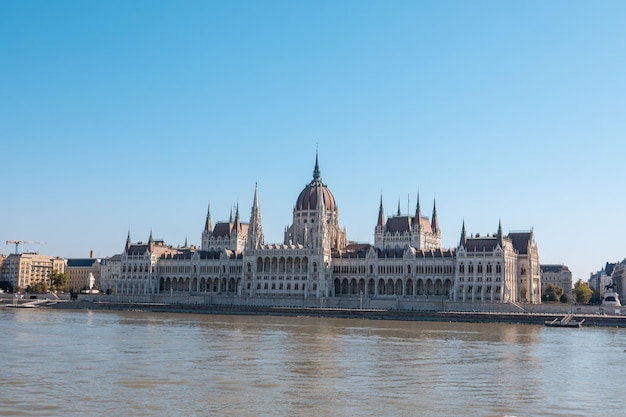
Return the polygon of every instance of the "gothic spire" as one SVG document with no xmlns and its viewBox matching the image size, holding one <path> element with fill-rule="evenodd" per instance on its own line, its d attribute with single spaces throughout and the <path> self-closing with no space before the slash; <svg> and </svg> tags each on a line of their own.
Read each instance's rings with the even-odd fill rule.
<svg viewBox="0 0 626 417">
<path fill-rule="evenodd" d="M 436 207 L 436 202 L 434 199 L 433 206 L 433 211 L 431 223 L 431 228 L 433 232 L 434 233 L 438 233 L 439 229 L 437 214 Z"/>
<path fill-rule="evenodd" d="M 318 162 L 318 153 L 316 149 L 315 169 L 314 167 L 313 175 L 313 179 L 315 180 L 319 180 L 321 176 Z"/>
<path fill-rule="evenodd" d="M 236 206 L 236 211 L 234 224 L 233 229 L 239 232 L 242 229 L 240 220 L 238 202 Z"/>
<path fill-rule="evenodd" d="M 318 216 L 322 216 L 322 214 L 326 207 L 324 200 L 324 195 L 322 189 L 322 187 L 315 187 L 316 193 L 316 206 L 315 208 L 318 212 Z"/>
<path fill-rule="evenodd" d="M 255 183 L 255 188 L 253 200 L 253 211 L 254 209 L 258 210 L 258 205 L 259 207 L 258 200 L 258 185 L 259 184 Z"/>
<path fill-rule="evenodd" d="M 380 203 L 378 218 L 377 227 L 384 227 L 385 223 L 384 213 L 382 197 L 382 193 L 381 192 Z"/>
<path fill-rule="evenodd" d="M 417 224 L 418 229 L 421 228 L 421 217 L 420 196 L 418 191 L 417 196 L 416 212 L 415 215 L 414 224 Z"/>
<path fill-rule="evenodd" d="M 128 232 L 125 248 L 124 253 L 125 253 L 130 249 L 131 245 L 130 229 Z"/>
<path fill-rule="evenodd" d="M 500 245 L 501 247 L 503 244 L 503 235 L 501 223 L 501 219 L 499 219 L 499 223 L 497 235 L 498 242 Z"/>
<path fill-rule="evenodd" d="M 154 242 L 153 237 L 152 230 L 151 228 L 148 243 L 148 249 L 151 253 L 153 250 L 154 246 Z"/>
<path fill-rule="evenodd" d="M 467 241 L 465 225 L 463 219 L 462 232 L 461 230 L 460 246 L 465 246 Z"/>
<path fill-rule="evenodd" d="M 397 216 L 400 217 L 401 215 L 400 199 L 399 197 L 398 201 L 398 205 Z"/>
<path fill-rule="evenodd" d="M 258 201 L 258 186 L 259 185 L 255 184 L 255 189 L 253 201 L 253 205 L 251 210 L 250 221 L 248 231 L 248 247 L 254 249 L 258 248 L 263 243 L 264 239 L 262 228 L 261 220 L 260 209 Z"/>
<path fill-rule="evenodd" d="M 210 212 L 210 205 L 209 203 L 207 210 L 206 220 L 205 223 L 204 232 L 209 233 L 212 231 L 211 217 Z"/>
</svg>

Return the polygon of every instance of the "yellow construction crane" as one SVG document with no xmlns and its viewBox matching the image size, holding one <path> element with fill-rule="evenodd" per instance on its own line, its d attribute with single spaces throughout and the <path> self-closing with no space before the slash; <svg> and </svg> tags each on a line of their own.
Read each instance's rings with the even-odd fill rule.
<svg viewBox="0 0 626 417">
<path fill-rule="evenodd" d="M 16 245 L 15 246 L 15 254 L 19 254 L 19 245 L 24 244 L 42 244 L 42 242 L 30 241 L 24 241 L 20 240 L 12 241 L 7 240 L 6 243 L 7 245 L 12 244 Z"/>
</svg>

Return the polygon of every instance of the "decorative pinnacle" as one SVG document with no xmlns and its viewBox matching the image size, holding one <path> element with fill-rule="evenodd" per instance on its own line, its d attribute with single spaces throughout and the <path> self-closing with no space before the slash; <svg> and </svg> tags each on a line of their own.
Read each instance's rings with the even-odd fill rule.
<svg viewBox="0 0 626 417">
<path fill-rule="evenodd" d="M 318 161 L 318 154 L 316 149 L 316 155 L 315 166 L 313 174 L 313 179 L 315 180 L 319 180 L 320 178 L 320 173 Z"/>
</svg>

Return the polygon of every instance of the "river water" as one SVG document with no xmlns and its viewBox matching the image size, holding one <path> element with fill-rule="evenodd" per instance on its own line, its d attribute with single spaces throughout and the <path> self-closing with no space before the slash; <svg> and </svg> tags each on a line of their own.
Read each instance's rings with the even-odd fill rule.
<svg viewBox="0 0 626 417">
<path fill-rule="evenodd" d="M 119 415 L 128 416 L 576 416 L 626 415 L 622 400 L 626 386 L 626 330 L 609 328 L 566 329 L 529 325 L 409 322 L 326 318 L 200 315 L 136 312 L 67 311 L 40 309 L 0 309 L 0 415 L 51 416 Z"/>
</svg>

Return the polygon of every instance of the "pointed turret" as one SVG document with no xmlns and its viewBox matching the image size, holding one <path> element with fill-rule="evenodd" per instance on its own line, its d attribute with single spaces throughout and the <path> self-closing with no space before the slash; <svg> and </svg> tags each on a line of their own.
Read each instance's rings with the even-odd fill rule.
<svg viewBox="0 0 626 417">
<path fill-rule="evenodd" d="M 239 213 L 238 202 L 236 206 L 236 211 L 234 223 L 233 228 L 236 232 L 240 232 L 242 229 L 241 223 L 240 220 Z"/>
<path fill-rule="evenodd" d="M 436 207 L 436 202 L 434 199 L 433 206 L 433 211 L 431 223 L 431 228 L 433 233 L 438 233 L 439 231 L 438 221 Z"/>
<path fill-rule="evenodd" d="M 497 239 L 500 246 L 502 247 L 503 243 L 503 235 L 501 223 L 501 219 L 499 219 L 499 223 L 497 235 Z"/>
<path fill-rule="evenodd" d="M 422 217 L 421 213 L 420 200 L 419 192 L 418 192 L 417 197 L 416 212 L 415 211 L 414 225 L 419 229 L 417 230 L 421 229 L 421 217 Z"/>
<path fill-rule="evenodd" d="M 255 183 L 255 188 L 253 200 L 253 210 L 257 210 L 259 209 L 258 196 L 258 183 Z"/>
<path fill-rule="evenodd" d="M 212 226 L 211 216 L 210 211 L 210 203 L 207 208 L 207 212 L 204 229 L 202 233 L 201 244 L 201 250 L 205 251 L 209 249 L 211 237 L 213 233 Z"/>
<path fill-rule="evenodd" d="M 316 149 L 316 156 L 315 167 L 313 173 L 313 177 L 314 181 L 317 180 L 319 180 L 321 177 L 318 161 L 318 153 Z"/>
<path fill-rule="evenodd" d="M 207 212 L 204 230 L 205 233 L 209 233 L 212 232 L 212 228 L 210 210 L 210 203 L 207 209 Z"/>
<path fill-rule="evenodd" d="M 185 238 L 184 247 L 187 248 L 188 248 L 188 241 L 186 236 Z"/>
<path fill-rule="evenodd" d="M 385 223 L 384 210 L 383 208 L 382 193 L 380 199 L 380 204 L 378 218 L 377 227 L 384 227 Z"/>
<path fill-rule="evenodd" d="M 400 199 L 399 197 L 398 202 L 397 216 L 400 217 L 401 215 Z"/>
<path fill-rule="evenodd" d="M 154 246 L 154 242 L 153 237 L 152 230 L 151 228 L 148 242 L 148 249 L 151 253 L 153 250 Z"/>
<path fill-rule="evenodd" d="M 125 248 L 124 253 L 128 253 L 127 252 L 130 248 L 131 247 L 131 243 L 130 230 L 128 232 Z"/>
<path fill-rule="evenodd" d="M 257 248 L 264 243 L 264 238 L 262 230 L 262 225 L 261 220 L 260 209 L 258 201 L 258 186 L 259 185 L 255 184 L 255 188 L 252 209 L 251 208 L 250 222 L 248 230 L 248 247 L 252 249 Z"/>
<path fill-rule="evenodd" d="M 460 246 L 465 246 L 467 241 L 465 225 L 463 220 L 461 235 L 460 242 Z"/>
<path fill-rule="evenodd" d="M 315 208 L 315 215 L 314 220 L 311 220 L 313 223 L 310 230 L 311 238 L 311 243 L 313 248 L 322 248 L 322 231 L 321 226 L 323 222 L 322 218 L 322 214 L 323 198 L 321 195 L 321 187 L 316 187 L 315 190 L 316 197 L 315 200 L 316 204 L 314 210 Z"/>
<path fill-rule="evenodd" d="M 312 237 L 314 241 L 314 246 L 323 250 L 330 256 L 330 248 L 331 250 L 330 240 L 328 232 L 328 222 L 327 218 L 326 205 L 324 201 L 324 195 L 321 187 L 317 187 L 316 190 L 317 195 L 315 200 L 317 200 L 315 226 L 312 230 Z"/>
</svg>

